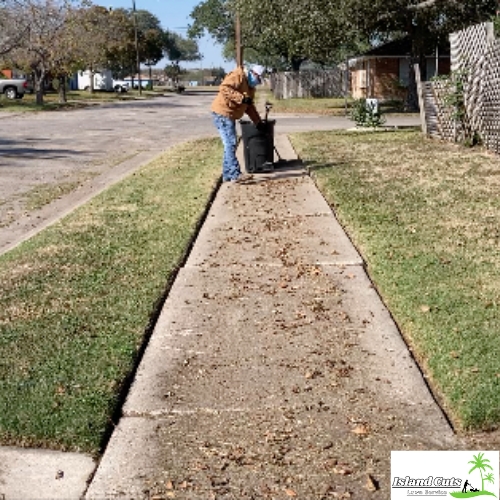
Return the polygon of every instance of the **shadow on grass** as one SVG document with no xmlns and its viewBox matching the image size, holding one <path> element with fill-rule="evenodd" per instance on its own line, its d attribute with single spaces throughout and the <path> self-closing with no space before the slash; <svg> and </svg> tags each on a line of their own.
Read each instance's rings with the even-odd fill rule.
<svg viewBox="0 0 500 500">
<path fill-rule="evenodd" d="M 348 167 L 350 164 L 344 161 L 324 163 L 319 163 L 312 161 L 303 161 L 304 168 L 310 173 L 319 171 L 324 170 L 342 167 Z"/>
</svg>

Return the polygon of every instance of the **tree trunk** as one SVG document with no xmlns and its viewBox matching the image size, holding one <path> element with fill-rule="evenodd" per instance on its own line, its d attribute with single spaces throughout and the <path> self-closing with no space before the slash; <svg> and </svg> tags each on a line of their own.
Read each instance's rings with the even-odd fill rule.
<svg viewBox="0 0 500 500">
<path fill-rule="evenodd" d="M 417 86 L 414 69 L 414 65 L 418 63 L 419 65 L 421 76 L 421 80 L 425 81 L 427 77 L 425 54 L 425 50 L 422 44 L 423 36 L 423 28 L 420 23 L 409 22 L 408 34 L 411 40 L 411 50 L 409 74 L 409 78 L 408 93 L 406 99 L 405 106 L 406 110 L 415 112 L 419 110 L 419 106 Z"/>
<path fill-rule="evenodd" d="M 303 58 L 292 57 L 291 61 L 290 62 L 292 67 L 292 71 L 299 71 L 301 65 L 304 60 Z"/>
<path fill-rule="evenodd" d="M 36 69 L 34 72 L 35 81 L 36 105 L 41 106 L 44 104 L 43 95 L 44 97 L 44 81 L 46 72 L 42 69 Z"/>
<path fill-rule="evenodd" d="M 415 74 L 414 65 L 419 62 L 417 57 L 411 56 L 410 61 L 408 90 L 406 98 L 405 107 L 408 111 L 416 112 L 419 110 L 418 97 L 416 78 Z M 424 81 L 423 76 L 421 81 Z M 419 65 L 421 70 L 423 68 Z"/>
<path fill-rule="evenodd" d="M 59 88 L 58 92 L 59 96 L 59 103 L 66 103 L 67 101 L 66 88 L 66 77 L 65 75 L 63 76 L 59 76 L 58 80 L 59 84 Z"/>
</svg>

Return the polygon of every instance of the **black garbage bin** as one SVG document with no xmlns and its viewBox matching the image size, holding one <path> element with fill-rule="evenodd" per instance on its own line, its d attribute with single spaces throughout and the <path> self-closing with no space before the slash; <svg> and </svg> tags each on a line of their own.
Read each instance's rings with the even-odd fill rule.
<svg viewBox="0 0 500 500">
<path fill-rule="evenodd" d="M 264 120 L 265 130 L 258 130 L 252 122 L 247 120 L 240 121 L 244 152 L 245 166 L 247 172 L 252 173 L 269 171 L 273 169 L 274 161 L 274 130 L 275 120 Z"/>
</svg>

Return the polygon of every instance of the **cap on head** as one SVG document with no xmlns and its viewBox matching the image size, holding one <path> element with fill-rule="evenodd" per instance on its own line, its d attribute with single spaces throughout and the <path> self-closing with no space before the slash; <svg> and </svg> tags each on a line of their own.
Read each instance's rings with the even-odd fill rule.
<svg viewBox="0 0 500 500">
<path fill-rule="evenodd" d="M 260 77 L 261 77 L 264 71 L 264 66 L 258 65 L 254 65 L 250 67 L 251 71 L 255 73 Z"/>
</svg>

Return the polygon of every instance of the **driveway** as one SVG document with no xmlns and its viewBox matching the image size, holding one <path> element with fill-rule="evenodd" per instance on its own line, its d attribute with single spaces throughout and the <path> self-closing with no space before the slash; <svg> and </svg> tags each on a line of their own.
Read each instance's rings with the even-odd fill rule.
<svg viewBox="0 0 500 500">
<path fill-rule="evenodd" d="M 209 112 L 211 102 L 215 93 L 194 93 L 174 94 L 149 100 L 121 102 L 91 106 L 80 110 L 23 114 L 1 113 L 4 125 L 0 142 L 0 253 L 7 251 L 89 199 L 97 193 L 152 159 L 173 145 L 189 140 L 216 135 Z M 352 122 L 342 117 L 275 115 L 271 112 L 270 118 L 277 119 L 276 134 L 307 130 L 323 130 L 352 127 Z M 35 194 L 53 196 L 55 190 L 59 198 L 38 209 L 29 208 Z M 416 118 L 410 117 L 408 124 L 417 124 Z"/>
</svg>

